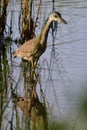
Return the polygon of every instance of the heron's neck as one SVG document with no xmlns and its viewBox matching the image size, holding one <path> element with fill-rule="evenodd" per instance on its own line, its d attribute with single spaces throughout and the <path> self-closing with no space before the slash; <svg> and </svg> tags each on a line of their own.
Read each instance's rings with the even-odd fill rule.
<svg viewBox="0 0 87 130">
<path fill-rule="evenodd" d="M 41 40 L 41 44 L 44 44 L 42 43 L 47 42 L 48 35 L 49 31 L 52 21 L 51 21 L 48 19 L 47 19 L 44 25 L 40 34 Z"/>
</svg>

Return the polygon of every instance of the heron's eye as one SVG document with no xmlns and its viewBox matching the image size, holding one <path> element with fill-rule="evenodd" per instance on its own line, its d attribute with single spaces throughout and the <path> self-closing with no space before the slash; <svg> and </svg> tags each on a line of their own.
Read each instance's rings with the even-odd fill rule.
<svg viewBox="0 0 87 130">
<path fill-rule="evenodd" d="M 56 18 L 59 16 L 55 15 Z"/>
</svg>

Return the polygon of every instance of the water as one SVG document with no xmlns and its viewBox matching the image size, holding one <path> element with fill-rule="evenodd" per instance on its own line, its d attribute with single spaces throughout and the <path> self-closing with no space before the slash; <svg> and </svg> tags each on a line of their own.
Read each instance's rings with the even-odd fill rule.
<svg viewBox="0 0 87 130">
<path fill-rule="evenodd" d="M 59 26 L 55 42 L 55 51 L 58 52 L 58 58 L 59 68 L 61 72 L 63 74 L 60 74 L 60 72 L 56 71 L 54 73 L 53 77 L 54 83 L 54 87 L 56 92 L 57 98 L 59 102 L 60 109 L 60 113 L 63 115 L 61 116 L 65 115 L 63 114 L 72 110 L 78 106 L 78 104 L 82 102 L 81 100 L 83 100 L 80 98 L 85 96 L 87 89 L 87 46 L 87 35 L 86 37 L 87 31 L 87 19 L 86 15 L 87 11 L 87 5 L 86 7 L 87 2 L 85 0 L 83 1 L 77 0 L 79 1 L 74 1 L 74 0 L 71 2 L 64 0 L 63 1 L 55 2 L 55 9 L 60 11 L 63 17 L 67 20 L 68 24 L 69 25 L 59 25 Z M 47 58 L 49 62 L 49 56 L 51 51 L 49 45 L 52 44 L 52 41 L 50 40 L 49 39 L 48 46 L 46 53 L 40 58 Z M 51 86 L 49 85 L 48 84 L 50 90 L 51 96 L 52 96 L 52 92 L 53 90 Z M 56 70 L 56 66 L 55 64 L 53 69 Z M 53 97 L 50 97 L 51 101 L 53 98 Z M 59 75 L 62 75 L 62 79 L 61 80 L 61 76 Z M 48 99 L 50 98 L 47 95 Z M 53 102 L 54 104 L 54 99 Z M 55 108 L 56 110 L 56 105 Z M 85 90 L 85 94 L 84 93 Z"/>
<path fill-rule="evenodd" d="M 55 42 L 55 50 L 58 54 L 58 57 L 59 71 L 57 67 L 54 62 L 53 69 L 54 69 L 53 76 L 53 84 L 49 81 L 43 86 L 45 86 L 47 98 L 54 107 L 54 111 L 55 115 L 58 115 L 58 117 L 66 118 L 66 116 L 69 121 L 71 120 L 72 124 L 73 124 L 78 114 L 80 116 L 79 112 L 84 101 L 87 97 L 86 98 L 87 90 L 87 21 L 87 15 L 86 17 L 87 9 L 87 2 L 86 0 L 80 1 L 81 0 L 75 1 L 67 1 L 65 0 L 61 1 L 56 1 L 55 4 L 55 9 L 61 12 L 62 16 L 67 20 L 68 24 L 69 25 L 59 25 L 59 26 Z M 51 48 L 49 47 L 52 42 L 53 41 L 49 40 L 48 45 L 47 51 L 45 53 L 40 59 L 45 58 L 49 61 L 50 56 Z M 87 124 L 83 125 L 87 128 Z M 44 79 L 44 75 L 43 77 L 42 81 Z M 56 99 L 57 97 L 57 101 L 56 103 Z M 56 94 L 56 98 L 55 96 Z"/>
<path fill-rule="evenodd" d="M 82 0 L 74 0 L 70 1 L 64 0 L 60 1 L 56 1 L 54 4 L 56 11 L 59 11 L 68 23 L 67 25 L 59 24 L 58 25 L 58 29 L 57 34 L 55 40 L 55 56 L 54 54 L 52 58 L 51 56 L 52 50 L 52 35 L 50 30 L 48 41 L 48 46 L 45 53 L 40 57 L 40 61 L 39 62 L 42 68 L 41 77 L 42 86 L 47 102 L 49 102 L 51 109 L 52 107 L 52 112 L 55 118 L 63 120 L 67 119 L 66 120 L 70 123 L 72 127 L 75 126 L 75 128 L 79 129 L 83 130 L 84 129 L 84 127 L 87 129 L 87 124 L 83 123 L 82 114 L 84 110 L 85 106 L 83 105 L 86 100 L 87 98 L 87 46 L 87 2 L 86 0 L 80 1 Z M 40 20 L 41 20 L 39 25 L 36 30 L 36 35 L 38 35 L 43 22 L 43 16 L 47 17 L 48 15 L 52 10 L 52 2 L 50 1 L 43 1 L 42 4 L 41 16 Z M 16 32 L 18 26 L 15 26 L 14 31 L 14 39 L 18 36 L 18 32 Z M 16 81 L 17 79 L 16 73 L 21 71 L 17 68 L 14 69 L 14 76 Z M 13 45 L 14 50 L 18 49 L 16 45 Z M 22 89 L 19 88 L 18 92 L 20 93 L 23 92 Z M 42 63 L 45 58 L 48 65 L 46 63 L 42 64 Z M 10 13 L 8 16 L 7 22 L 9 23 Z M 52 71 L 48 71 L 48 67 L 52 69 Z M 37 86 L 38 95 L 40 96 L 39 93 L 39 89 Z M 19 14 L 15 13 L 15 17 Z M 16 59 L 17 62 L 19 62 L 19 59 Z M 82 111 L 80 111 L 82 107 L 83 106 L 83 107 Z M 84 125 L 83 129 L 81 127 L 81 124 L 83 127 Z M 16 18 L 15 20 L 14 24 L 16 22 Z M 37 7 L 37 4 L 34 6 Z M 84 120 L 87 120 L 87 116 L 86 119 Z M 18 70 L 17 72 L 15 71 Z"/>
</svg>

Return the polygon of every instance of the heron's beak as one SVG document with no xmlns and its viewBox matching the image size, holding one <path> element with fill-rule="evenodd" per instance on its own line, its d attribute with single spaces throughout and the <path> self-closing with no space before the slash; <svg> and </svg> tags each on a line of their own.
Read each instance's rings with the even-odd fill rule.
<svg viewBox="0 0 87 130">
<path fill-rule="evenodd" d="M 61 16 L 60 20 L 62 23 L 67 24 L 67 23 Z"/>
</svg>

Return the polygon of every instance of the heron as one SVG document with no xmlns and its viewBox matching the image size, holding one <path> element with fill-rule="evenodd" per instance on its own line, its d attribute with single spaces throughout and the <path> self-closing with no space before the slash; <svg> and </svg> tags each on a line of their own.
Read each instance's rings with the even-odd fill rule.
<svg viewBox="0 0 87 130">
<path fill-rule="evenodd" d="M 43 27 L 42 28 L 40 33 L 39 36 L 38 36 L 35 38 L 31 39 L 26 42 L 14 53 L 14 57 L 20 57 L 25 60 L 27 61 L 31 61 L 30 62 L 33 67 L 34 63 L 36 65 L 40 57 L 45 51 L 47 47 L 47 40 L 49 31 L 51 27 L 51 23 L 54 21 L 59 22 L 57 23 L 62 23 L 67 24 L 67 23 L 62 17 L 60 13 L 55 11 L 55 12 L 50 13 Z"/>
</svg>

